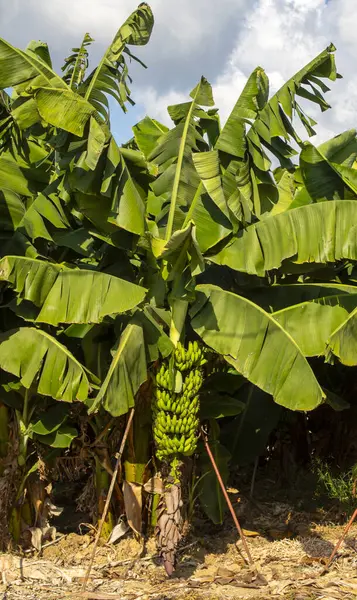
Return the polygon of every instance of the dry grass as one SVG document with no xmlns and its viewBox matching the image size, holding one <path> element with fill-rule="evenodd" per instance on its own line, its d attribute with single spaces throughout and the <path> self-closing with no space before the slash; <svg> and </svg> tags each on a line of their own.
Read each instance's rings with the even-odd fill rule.
<svg viewBox="0 0 357 600">
<path fill-rule="evenodd" d="M 343 545 L 336 561 L 328 574 L 321 576 L 323 564 L 342 531 L 342 526 L 315 525 L 310 533 L 300 537 L 271 540 L 262 536 L 248 538 L 251 552 L 257 568 L 267 582 L 263 587 L 246 565 L 234 532 L 230 527 L 219 535 L 191 537 L 187 548 L 181 552 L 179 566 L 173 578 L 168 580 L 162 567 L 155 557 L 155 542 L 151 538 L 146 545 L 146 554 L 142 557 L 142 544 L 130 536 L 123 539 L 115 546 L 102 545 L 98 550 L 92 575 L 88 589 L 92 595 L 79 596 L 83 574 L 91 552 L 92 537 L 72 534 L 64 537 L 59 543 L 44 549 L 42 557 L 35 556 L 21 561 L 18 557 L 2 556 L 2 566 L 5 582 L 0 590 L 6 593 L 5 600 L 56 600 L 70 596 L 95 600 L 113 599 L 128 600 L 214 600 L 226 598 L 248 599 L 252 600 L 282 598 L 289 600 L 337 600 L 357 597 L 357 554 L 354 548 L 354 537 L 357 533 L 357 524 L 353 527 L 347 544 Z"/>
</svg>

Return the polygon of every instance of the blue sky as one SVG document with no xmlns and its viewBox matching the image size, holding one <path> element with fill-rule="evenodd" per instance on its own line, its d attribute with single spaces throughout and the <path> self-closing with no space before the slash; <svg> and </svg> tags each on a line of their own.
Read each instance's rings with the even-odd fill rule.
<svg viewBox="0 0 357 600">
<path fill-rule="evenodd" d="M 332 40 L 337 47 L 336 63 L 344 79 L 332 84 L 328 99 L 333 108 L 322 115 L 314 108 L 311 115 L 319 119 L 318 142 L 357 125 L 357 76 L 355 72 L 355 58 L 357 54 L 357 0 L 244 0 L 166 0 L 152 0 L 151 4 L 155 17 L 154 31 L 149 45 L 139 49 L 138 54 L 148 66 L 147 71 L 133 64 L 131 71 L 133 77 L 132 92 L 137 105 L 125 115 L 115 108 L 112 113 L 112 124 L 115 135 L 121 142 L 131 136 L 131 126 L 146 113 L 168 123 L 167 105 L 183 101 L 202 75 L 206 76 L 213 85 L 216 102 L 220 109 L 223 120 L 227 117 L 237 98 L 249 73 L 258 65 L 264 68 L 269 76 L 273 93 L 289 77 L 326 47 Z M 15 45 L 23 48 L 30 39 L 40 39 L 49 43 L 56 68 L 60 68 L 62 61 L 72 46 L 78 45 L 84 33 L 88 31 L 96 40 L 91 52 L 94 64 L 98 60 L 118 28 L 139 2 L 131 0 L 27 0 L 13 0 L 0 6 L 0 35 Z"/>
</svg>

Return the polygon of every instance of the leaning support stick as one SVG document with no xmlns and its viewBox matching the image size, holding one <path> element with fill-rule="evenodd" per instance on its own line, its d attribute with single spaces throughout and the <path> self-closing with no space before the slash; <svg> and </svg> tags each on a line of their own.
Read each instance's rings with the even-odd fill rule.
<svg viewBox="0 0 357 600">
<path fill-rule="evenodd" d="M 245 551 L 248 558 L 248 563 L 254 570 L 256 573 L 256 569 L 245 537 L 241 527 L 230 500 L 221 476 L 213 455 L 208 442 L 208 438 L 202 426 L 201 429 L 201 433 L 206 450 L 211 462 L 219 483 L 222 491 L 232 516 L 235 525 L 242 542 Z"/>
<path fill-rule="evenodd" d="M 325 574 L 328 570 L 331 564 L 341 545 L 348 533 L 353 523 L 357 516 L 357 509 L 356 509 L 347 524 L 342 534 L 342 535 L 335 546 L 332 552 L 326 565 L 321 573 L 321 575 Z"/>
<path fill-rule="evenodd" d="M 114 469 L 103 512 L 99 525 L 89 565 L 84 580 L 82 589 L 85 591 L 89 578 L 95 557 L 96 551 L 102 531 L 105 520 L 107 516 L 113 492 L 121 463 L 121 459 L 132 422 L 134 414 L 134 408 L 132 408 L 129 415 L 119 451 L 116 455 L 116 464 Z"/>
</svg>

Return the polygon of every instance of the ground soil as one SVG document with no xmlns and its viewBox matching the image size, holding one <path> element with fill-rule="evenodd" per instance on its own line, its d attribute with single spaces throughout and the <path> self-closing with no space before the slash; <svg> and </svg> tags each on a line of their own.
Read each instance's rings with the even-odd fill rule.
<svg viewBox="0 0 357 600">
<path fill-rule="evenodd" d="M 287 502 L 268 502 L 254 505 L 235 495 L 231 492 L 235 509 L 243 524 L 256 572 L 246 562 L 241 542 L 237 541 L 237 534 L 228 515 L 224 526 L 214 527 L 203 520 L 196 522 L 194 532 L 189 533 L 180 550 L 178 567 L 173 577 L 168 579 L 156 553 L 155 541 L 152 537 L 144 542 L 138 541 L 129 533 L 114 545 L 102 544 L 98 549 L 86 592 L 81 589 L 93 546 L 93 534 L 80 535 L 72 533 L 62 536 L 40 553 L 6 554 L 0 555 L 0 600 L 56 600 L 68 598 L 81 598 L 91 600 L 170 600 L 272 599 L 303 600 L 332 600 L 357 598 L 357 524 L 353 526 L 328 573 L 321 574 L 334 545 L 343 531 L 343 524 L 336 524 L 336 516 L 321 510 L 312 512 L 300 511 Z"/>
</svg>

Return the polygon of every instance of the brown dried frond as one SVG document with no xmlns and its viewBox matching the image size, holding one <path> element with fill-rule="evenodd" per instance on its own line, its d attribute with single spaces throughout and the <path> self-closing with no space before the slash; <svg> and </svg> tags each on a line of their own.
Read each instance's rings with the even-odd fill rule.
<svg viewBox="0 0 357 600">
<path fill-rule="evenodd" d="M 87 480 L 82 493 L 78 497 L 76 501 L 76 509 L 78 512 L 85 513 L 89 514 L 93 520 L 97 518 L 97 493 L 95 485 L 95 476 L 93 473 Z"/>
</svg>

